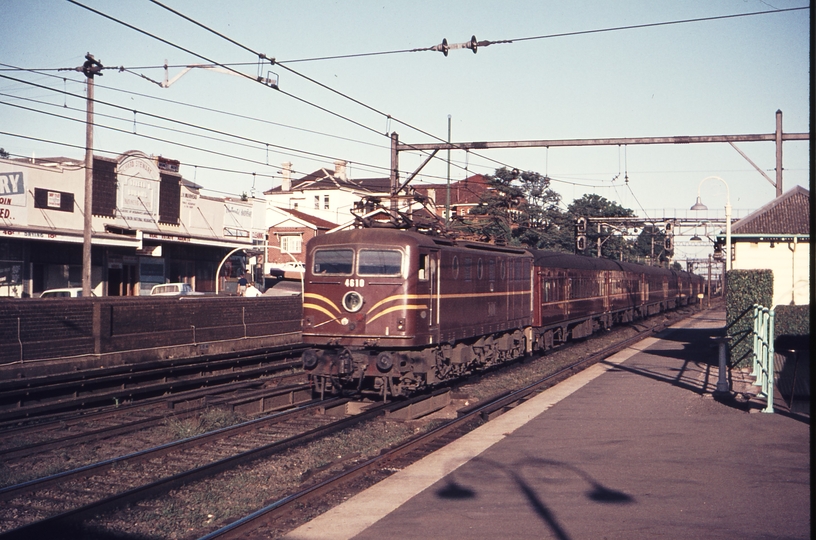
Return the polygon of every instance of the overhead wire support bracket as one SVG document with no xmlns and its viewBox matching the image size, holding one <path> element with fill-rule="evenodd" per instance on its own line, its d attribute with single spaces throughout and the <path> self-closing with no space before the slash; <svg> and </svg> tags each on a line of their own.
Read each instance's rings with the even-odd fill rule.
<svg viewBox="0 0 816 540">
<path fill-rule="evenodd" d="M 102 70 L 105 67 L 89 53 L 85 55 L 86 60 L 81 67 L 76 68 L 75 67 L 76 71 L 81 71 L 87 78 L 92 79 L 96 75 L 103 76 Z"/>
<path fill-rule="evenodd" d="M 265 53 L 258 53 L 258 69 L 256 79 L 259 82 L 274 89 L 279 89 L 278 83 L 279 77 L 277 73 L 268 70 L 265 78 L 263 74 L 264 61 L 269 61 L 271 65 L 275 65 L 276 61 L 274 57 L 270 58 Z"/>
</svg>

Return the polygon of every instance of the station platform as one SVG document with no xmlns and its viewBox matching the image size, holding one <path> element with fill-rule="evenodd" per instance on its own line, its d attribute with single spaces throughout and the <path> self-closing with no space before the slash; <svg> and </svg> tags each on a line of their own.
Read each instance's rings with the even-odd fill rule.
<svg viewBox="0 0 816 540">
<path fill-rule="evenodd" d="M 717 380 L 717 348 L 713 338 L 725 324 L 724 311 L 703 311 L 546 391 L 287 534 L 289 540 L 336 539 L 379 540 L 383 538 L 485 539 L 508 538 L 603 539 L 690 538 L 725 539 L 779 538 L 811 539 L 810 496 L 810 416 L 777 407 L 774 414 L 760 412 L 766 403 L 751 397 L 750 383 L 738 369 L 729 375 L 731 391 L 726 398 L 713 398 Z"/>
</svg>

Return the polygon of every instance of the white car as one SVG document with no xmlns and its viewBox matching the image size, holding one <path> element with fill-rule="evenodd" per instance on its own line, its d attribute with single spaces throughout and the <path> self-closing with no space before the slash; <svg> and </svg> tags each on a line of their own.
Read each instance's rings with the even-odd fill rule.
<svg viewBox="0 0 816 540">
<path fill-rule="evenodd" d="M 270 274 L 275 275 L 276 271 L 303 273 L 304 271 L 304 263 L 302 262 L 289 261 L 284 263 L 275 264 L 270 266 Z"/>
<path fill-rule="evenodd" d="M 190 284 L 186 283 L 168 283 L 166 284 L 160 284 L 152 287 L 150 295 L 153 296 L 190 296 L 197 295 L 195 296 L 203 295 L 203 293 L 195 292 Z"/>
<path fill-rule="evenodd" d="M 51 289 L 44 291 L 40 294 L 40 298 L 51 298 L 74 297 L 82 297 L 82 287 L 71 287 L 67 288 L 61 288 Z"/>
</svg>

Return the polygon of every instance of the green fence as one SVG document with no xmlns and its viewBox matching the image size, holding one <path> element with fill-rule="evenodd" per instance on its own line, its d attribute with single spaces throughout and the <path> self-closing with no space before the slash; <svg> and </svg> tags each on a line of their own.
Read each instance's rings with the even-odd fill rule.
<svg viewBox="0 0 816 540">
<path fill-rule="evenodd" d="M 760 387 L 760 395 L 766 397 L 767 401 L 766 408 L 761 412 L 774 413 L 773 401 L 774 397 L 774 324 L 775 314 L 773 310 L 757 304 L 753 304 L 753 370 L 751 375 L 757 379 L 755 385 Z"/>
</svg>

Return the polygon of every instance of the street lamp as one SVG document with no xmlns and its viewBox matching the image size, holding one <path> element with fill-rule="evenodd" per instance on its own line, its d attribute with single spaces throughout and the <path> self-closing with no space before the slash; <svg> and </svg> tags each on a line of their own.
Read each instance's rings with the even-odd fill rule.
<svg viewBox="0 0 816 540">
<path fill-rule="evenodd" d="M 728 184 L 722 178 L 715 176 L 710 176 L 703 179 L 698 186 L 698 193 L 696 202 L 691 208 L 691 210 L 699 211 L 700 210 L 708 210 L 707 206 L 702 203 L 700 193 L 702 184 L 711 179 L 715 179 L 718 180 L 724 184 L 726 188 L 726 202 L 725 209 L 726 231 L 726 248 L 725 253 L 726 271 L 731 270 L 731 215 L 730 192 Z"/>
</svg>

